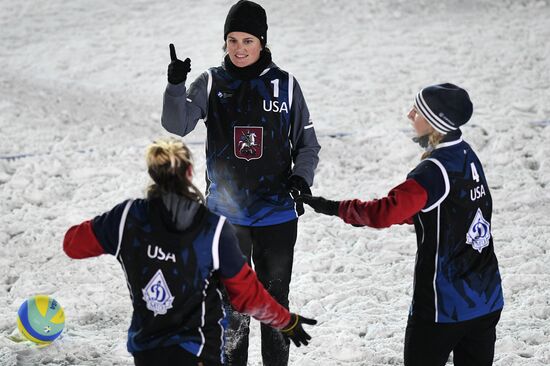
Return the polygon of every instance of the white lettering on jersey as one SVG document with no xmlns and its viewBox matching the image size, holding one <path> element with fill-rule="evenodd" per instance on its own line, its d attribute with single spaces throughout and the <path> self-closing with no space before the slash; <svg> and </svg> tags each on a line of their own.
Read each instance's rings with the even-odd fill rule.
<svg viewBox="0 0 550 366">
<path fill-rule="evenodd" d="M 482 211 L 478 208 L 475 216 L 471 224 L 466 237 L 466 244 L 473 246 L 471 247 L 481 253 L 483 249 L 488 246 L 491 238 L 490 224 L 483 216 Z"/>
<path fill-rule="evenodd" d="M 154 246 L 154 253 L 152 253 L 151 249 L 151 245 L 148 245 L 147 252 L 148 257 L 153 259 L 157 259 L 167 261 L 171 260 L 174 263 L 176 263 L 176 259 L 175 254 L 171 253 L 164 253 L 162 249 L 163 248 L 157 247 L 159 246 Z"/>
<path fill-rule="evenodd" d="M 471 201 L 474 201 L 482 197 L 486 194 L 485 191 L 483 184 L 482 184 L 470 190 L 470 195 Z M 474 163 L 472 162 L 470 165 L 472 174 L 472 178 L 475 182 L 479 183 L 480 181 L 480 177 L 478 172 Z"/>
<path fill-rule="evenodd" d="M 476 168 L 474 163 L 473 162 L 469 165 L 471 166 L 472 176 L 473 180 L 474 180 L 479 183 L 479 175 Z"/>
<path fill-rule="evenodd" d="M 288 106 L 286 102 L 279 103 L 281 102 L 277 101 L 269 101 L 263 100 L 263 107 L 264 111 L 268 112 L 272 111 L 276 113 L 280 112 L 284 112 L 288 113 Z"/>
<path fill-rule="evenodd" d="M 486 193 L 483 185 L 480 185 L 470 190 L 470 195 L 471 201 L 474 201 L 484 196 Z"/>
<path fill-rule="evenodd" d="M 155 317 L 158 315 L 162 315 L 166 314 L 168 310 L 172 308 L 172 304 L 175 298 L 171 293 L 161 270 L 159 269 L 151 279 L 142 291 L 143 295 L 143 299 L 146 303 L 147 309 L 153 312 Z"/>
<path fill-rule="evenodd" d="M 279 97 L 279 79 L 275 79 L 270 82 L 273 84 L 274 93 L 274 97 L 277 98 Z"/>
</svg>

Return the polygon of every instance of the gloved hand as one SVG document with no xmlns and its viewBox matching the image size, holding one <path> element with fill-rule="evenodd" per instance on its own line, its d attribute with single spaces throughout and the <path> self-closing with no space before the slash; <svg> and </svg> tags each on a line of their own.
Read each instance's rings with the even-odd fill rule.
<svg viewBox="0 0 550 366">
<path fill-rule="evenodd" d="M 187 75 L 191 70 L 191 60 L 187 57 L 184 62 L 177 58 L 175 48 L 173 44 L 169 44 L 170 52 L 171 62 L 168 66 L 167 77 L 168 75 L 168 82 L 172 84 L 179 84 L 186 81 Z"/>
<path fill-rule="evenodd" d="M 290 339 L 298 348 L 302 345 L 308 345 L 308 341 L 312 338 L 303 328 L 303 324 L 313 325 L 317 324 L 317 320 L 306 318 L 292 312 L 289 324 L 284 328 L 280 330 L 283 336 L 287 339 Z"/>
<path fill-rule="evenodd" d="M 288 188 L 292 196 L 296 203 L 296 211 L 300 217 L 305 211 L 302 203 L 295 200 L 299 195 L 306 194 L 311 195 L 311 191 L 305 179 L 300 176 L 296 175 L 292 175 L 288 181 Z"/>
<path fill-rule="evenodd" d="M 304 195 L 300 195 L 296 200 L 307 204 L 313 208 L 316 212 L 321 213 L 327 215 L 331 215 L 338 216 L 339 204 L 341 202 L 337 201 L 328 200 L 322 197 L 318 196 Z"/>
</svg>

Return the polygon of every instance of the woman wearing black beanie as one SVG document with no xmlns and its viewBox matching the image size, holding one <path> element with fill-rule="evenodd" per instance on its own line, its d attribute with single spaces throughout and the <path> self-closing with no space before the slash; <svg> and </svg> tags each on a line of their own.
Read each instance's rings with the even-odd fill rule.
<svg viewBox="0 0 550 366">
<path fill-rule="evenodd" d="M 288 296 L 292 270 L 294 247 L 296 241 L 298 216 L 303 213 L 303 206 L 295 203 L 292 196 L 310 193 L 320 149 L 306 103 L 299 84 L 293 76 L 272 62 L 270 50 L 266 47 L 268 26 L 265 10 L 254 2 L 241 0 L 230 8 L 224 27 L 224 48 L 226 55 L 221 66 L 208 69 L 186 88 L 185 81 L 190 70 L 190 60 L 181 61 L 177 58 L 174 46 L 170 45 L 171 62 L 168 68 L 168 84 L 164 95 L 162 126 L 170 132 L 184 137 L 194 129 L 199 119 L 204 120 L 207 130 L 206 156 L 207 172 L 207 184 L 206 201 L 208 208 L 217 214 L 225 216 L 235 226 L 241 249 L 249 261 L 253 260 L 258 277 L 268 291 L 279 303 L 288 308 Z M 246 365 L 248 356 L 249 319 L 230 310 L 225 349 L 227 365 Z M 289 341 L 268 327 L 261 325 L 263 365 L 288 365 Z"/>
<path fill-rule="evenodd" d="M 500 273 L 492 234 L 492 197 L 482 164 L 474 150 L 462 137 L 461 127 L 469 121 L 473 112 L 473 105 L 466 90 L 449 82 L 423 87 L 415 96 L 413 105 L 407 116 L 416 134 L 413 140 L 425 149 L 420 162 L 407 176 L 405 180 L 396 186 L 384 197 L 367 201 L 357 199 L 337 201 L 306 195 L 297 197 L 317 212 L 338 217 L 351 225 L 383 229 L 398 224 L 414 224 L 417 242 L 412 299 L 405 333 L 404 366 L 445 366 L 452 351 L 454 366 L 492 366 L 496 337 L 496 329 L 504 304 Z"/>
</svg>

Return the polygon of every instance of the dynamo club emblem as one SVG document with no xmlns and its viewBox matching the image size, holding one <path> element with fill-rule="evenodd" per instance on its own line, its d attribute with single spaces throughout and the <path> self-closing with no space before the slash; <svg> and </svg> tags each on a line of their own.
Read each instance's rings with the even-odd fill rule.
<svg viewBox="0 0 550 366">
<path fill-rule="evenodd" d="M 476 250 L 481 253 L 483 248 L 488 247 L 491 236 L 490 227 L 490 223 L 485 220 L 479 207 L 466 236 L 466 243 L 472 246 Z"/>
<path fill-rule="evenodd" d="M 172 308 L 172 304 L 175 297 L 171 295 L 169 288 L 161 270 L 159 269 L 151 279 L 147 285 L 142 291 L 143 293 L 143 299 L 146 303 L 147 308 L 154 313 L 154 316 L 166 314 L 168 310 Z"/>
<path fill-rule="evenodd" d="M 261 158 L 263 154 L 263 127 L 254 127 L 246 126 L 242 127 L 234 126 L 234 152 L 236 157 L 240 159 L 244 159 L 248 161 Z"/>
</svg>

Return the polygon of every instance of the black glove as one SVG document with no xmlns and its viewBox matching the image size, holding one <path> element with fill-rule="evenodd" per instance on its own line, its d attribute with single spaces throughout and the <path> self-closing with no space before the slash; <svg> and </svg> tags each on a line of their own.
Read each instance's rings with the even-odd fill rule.
<svg viewBox="0 0 550 366">
<path fill-rule="evenodd" d="M 316 212 L 321 213 L 327 215 L 331 215 L 338 216 L 339 204 L 341 202 L 337 201 L 328 200 L 322 197 L 318 196 L 304 195 L 300 195 L 296 200 L 307 204 L 313 208 Z"/>
<path fill-rule="evenodd" d="M 285 339 L 290 339 L 298 348 L 302 345 L 308 345 L 308 341 L 311 337 L 303 328 L 303 324 L 313 325 L 318 324 L 316 320 L 303 317 L 297 314 L 291 313 L 290 323 L 284 328 L 280 330 Z"/>
<path fill-rule="evenodd" d="M 170 51 L 171 63 L 169 64 L 167 73 L 168 77 L 168 82 L 172 84 L 179 84 L 186 81 L 187 75 L 191 70 L 191 60 L 187 57 L 184 62 L 177 58 L 175 48 L 173 44 L 169 44 Z"/>
<path fill-rule="evenodd" d="M 295 200 L 299 195 L 306 194 L 311 195 L 311 191 L 305 179 L 300 176 L 296 175 L 292 175 L 288 181 L 288 188 L 292 196 L 296 203 L 296 211 L 300 217 L 305 211 L 302 203 Z"/>
</svg>

